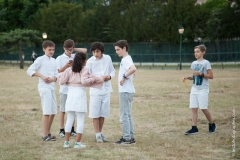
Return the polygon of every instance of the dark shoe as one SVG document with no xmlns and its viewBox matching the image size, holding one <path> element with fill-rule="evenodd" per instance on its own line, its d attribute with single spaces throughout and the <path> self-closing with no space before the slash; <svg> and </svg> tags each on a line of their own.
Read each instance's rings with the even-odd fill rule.
<svg viewBox="0 0 240 160">
<path fill-rule="evenodd" d="M 198 132 L 198 128 L 193 128 L 188 131 L 184 133 L 186 134 L 184 135 L 197 134 Z"/>
<path fill-rule="evenodd" d="M 41 140 L 46 141 L 51 141 L 50 137 L 48 136 L 46 136 L 41 138 L 43 139 Z"/>
<path fill-rule="evenodd" d="M 48 138 L 49 137 L 51 141 L 56 141 L 56 137 L 51 135 L 52 134 L 48 134 Z"/>
<path fill-rule="evenodd" d="M 65 137 L 65 133 L 66 132 L 63 131 L 59 132 L 59 136 L 60 138 L 64 138 Z"/>
<path fill-rule="evenodd" d="M 116 144 L 125 144 L 130 145 L 131 143 L 132 145 L 131 140 L 128 140 L 121 138 L 120 139 L 120 140 L 113 143 Z"/>
<path fill-rule="evenodd" d="M 209 133 L 214 133 L 215 132 L 217 127 L 216 126 L 214 122 L 213 124 L 209 124 Z"/>
<path fill-rule="evenodd" d="M 71 134 L 71 136 L 76 137 L 77 133 L 74 131 L 72 131 Z"/>
<path fill-rule="evenodd" d="M 134 138 L 133 138 L 129 141 L 131 141 L 131 144 L 136 144 L 136 142 Z"/>
</svg>

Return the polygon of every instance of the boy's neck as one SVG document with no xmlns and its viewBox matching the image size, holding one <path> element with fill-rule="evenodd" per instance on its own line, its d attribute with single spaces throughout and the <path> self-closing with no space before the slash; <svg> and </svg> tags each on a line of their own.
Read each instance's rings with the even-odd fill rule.
<svg viewBox="0 0 240 160">
<path fill-rule="evenodd" d="M 50 58 L 52 57 L 46 54 L 45 55 L 49 58 Z"/>
<path fill-rule="evenodd" d="M 201 61 L 205 58 L 202 57 L 198 59 L 197 60 L 197 61 Z"/>
<path fill-rule="evenodd" d="M 128 52 L 125 52 L 122 57 L 124 58 L 124 57 L 128 56 Z"/>
</svg>

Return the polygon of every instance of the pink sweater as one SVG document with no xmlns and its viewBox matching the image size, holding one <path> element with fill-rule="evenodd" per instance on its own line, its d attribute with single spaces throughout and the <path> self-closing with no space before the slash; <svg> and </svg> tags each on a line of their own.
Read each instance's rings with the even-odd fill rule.
<svg viewBox="0 0 240 160">
<path fill-rule="evenodd" d="M 90 73 L 88 68 L 84 67 L 81 71 L 79 74 L 79 72 L 77 73 L 73 72 L 71 66 L 64 71 L 65 72 L 58 73 L 59 84 L 68 86 L 83 87 L 92 87 L 100 89 L 102 87 L 103 83 L 103 78 L 100 76 L 95 76 L 91 74 Z"/>
</svg>

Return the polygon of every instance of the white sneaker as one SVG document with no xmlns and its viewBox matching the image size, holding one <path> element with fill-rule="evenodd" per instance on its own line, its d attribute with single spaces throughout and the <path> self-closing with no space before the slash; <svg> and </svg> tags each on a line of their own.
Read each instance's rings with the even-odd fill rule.
<svg viewBox="0 0 240 160">
<path fill-rule="evenodd" d="M 102 135 L 101 135 L 103 142 L 110 142 Z"/>
<path fill-rule="evenodd" d="M 75 141 L 74 148 L 87 148 L 85 147 L 87 146 L 80 143 L 76 143 Z"/>
<path fill-rule="evenodd" d="M 65 141 L 63 147 L 64 148 L 69 148 L 70 144 L 69 141 Z"/>
<path fill-rule="evenodd" d="M 63 131 L 59 133 L 59 137 L 62 138 L 66 137 L 65 136 L 64 132 Z"/>
<path fill-rule="evenodd" d="M 97 137 L 95 138 L 97 139 L 95 139 L 97 143 L 103 143 L 103 140 L 101 135 Z"/>
</svg>

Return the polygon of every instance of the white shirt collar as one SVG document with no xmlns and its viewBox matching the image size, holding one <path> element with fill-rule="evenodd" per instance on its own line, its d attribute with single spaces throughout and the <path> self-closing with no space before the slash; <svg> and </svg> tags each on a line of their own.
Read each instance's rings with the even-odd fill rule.
<svg viewBox="0 0 240 160">
<path fill-rule="evenodd" d="M 99 60 L 103 59 L 105 56 L 106 55 L 102 54 L 102 58 L 100 59 Z M 93 58 L 95 60 L 97 60 L 97 59 L 94 55 Z"/>
</svg>

